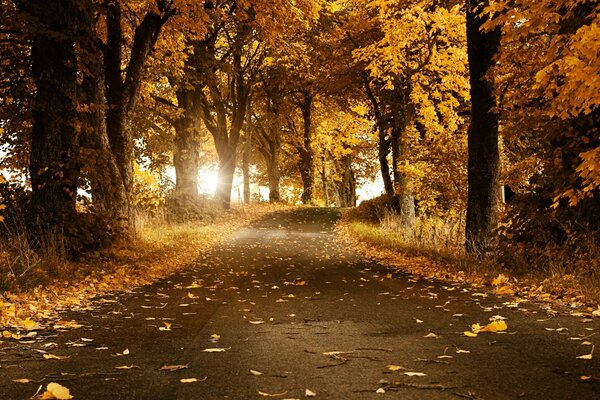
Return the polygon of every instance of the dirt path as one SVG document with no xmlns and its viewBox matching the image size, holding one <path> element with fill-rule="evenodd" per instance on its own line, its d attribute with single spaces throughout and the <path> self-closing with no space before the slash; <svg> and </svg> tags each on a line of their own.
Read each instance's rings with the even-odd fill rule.
<svg viewBox="0 0 600 400">
<path fill-rule="evenodd" d="M 229 241 L 205 254 L 184 273 L 128 293 L 102 299 L 102 303 L 93 309 L 64 316 L 83 324 L 81 328 L 60 333 L 40 333 L 36 339 L 0 344 L 0 399 L 27 399 L 42 385 L 56 381 L 69 388 L 76 399 L 259 399 L 271 394 L 280 399 L 301 399 L 311 392 L 324 399 L 362 399 L 381 398 L 416 399 L 600 399 L 600 353 L 589 360 L 575 358 L 592 352 L 592 345 L 600 345 L 600 322 L 557 316 L 554 310 L 533 304 L 517 305 L 467 288 L 407 276 L 360 258 L 334 240 L 333 227 L 338 215 L 334 210 L 305 209 L 276 213 L 236 233 Z M 462 334 L 474 323 L 486 324 L 496 315 L 507 319 L 507 333 L 483 333 L 473 339 Z M 161 366 L 188 365 L 187 369 L 160 371 Z M 184 378 L 197 378 L 197 383 L 181 383 Z M 13 383 L 13 379 L 30 379 L 30 383 Z M 49 354 L 65 359 L 44 359 Z M 403 367 L 392 373 L 389 366 Z M 580 375 L 593 377 L 582 382 Z"/>
</svg>

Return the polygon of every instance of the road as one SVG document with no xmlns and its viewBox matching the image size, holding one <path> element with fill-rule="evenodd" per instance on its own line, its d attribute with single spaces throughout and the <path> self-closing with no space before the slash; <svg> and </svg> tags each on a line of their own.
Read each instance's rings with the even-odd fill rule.
<svg viewBox="0 0 600 400">
<path fill-rule="evenodd" d="M 510 297 L 497 298 L 478 289 L 414 277 L 358 256 L 337 239 L 333 230 L 339 214 L 334 210 L 308 208 L 275 213 L 236 232 L 230 239 L 207 252 L 183 272 L 150 285 L 99 299 L 97 306 L 89 310 L 64 314 L 64 319 L 74 319 L 83 325 L 80 329 L 42 333 L 31 343 L 6 342 L 0 346 L 0 399 L 28 399 L 42 385 L 55 381 L 69 388 L 75 399 L 298 399 L 315 394 L 317 399 L 600 399 L 600 353 L 589 360 L 576 358 L 589 353 L 599 344 L 600 321 L 573 317 L 551 304 L 514 303 Z M 482 333 L 472 338 L 462 334 L 474 323 L 486 324 L 501 316 L 509 327 L 505 333 Z M 176 370 L 160 370 L 166 366 L 186 366 Z M 62 358 L 45 360 L 43 352 Z M 30 383 L 13 383 L 14 379 L 30 379 Z M 196 378 L 197 382 L 181 383 L 182 379 Z"/>
</svg>

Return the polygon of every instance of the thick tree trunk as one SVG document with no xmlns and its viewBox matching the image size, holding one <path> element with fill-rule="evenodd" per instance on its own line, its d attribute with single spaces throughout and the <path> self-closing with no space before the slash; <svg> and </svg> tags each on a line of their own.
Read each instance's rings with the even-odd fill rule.
<svg viewBox="0 0 600 400">
<path fill-rule="evenodd" d="M 44 27 L 36 26 L 37 30 L 33 38 L 31 54 L 33 78 L 36 86 L 35 103 L 32 111 L 33 121 L 31 136 L 31 151 L 29 168 L 32 191 L 32 199 L 29 217 L 32 223 L 45 230 L 63 231 L 66 224 L 73 223 L 76 215 L 75 204 L 81 165 L 78 161 L 79 149 L 79 136 L 77 130 L 77 74 L 74 35 L 75 31 L 74 22 L 69 16 L 70 9 L 75 6 L 67 2 L 55 2 L 48 4 L 44 1 L 32 1 L 25 7 L 37 21 L 44 21 Z"/>
<path fill-rule="evenodd" d="M 174 158 L 173 158 L 176 175 L 176 183 L 175 192 L 180 195 L 188 197 L 198 197 L 198 183 L 199 157 L 200 144 L 198 130 L 200 108 L 199 103 L 200 99 L 195 90 L 190 90 L 182 88 L 177 91 L 178 106 L 184 110 L 181 116 L 175 121 L 174 126 L 176 134 L 175 141 Z"/>
<path fill-rule="evenodd" d="M 313 188 L 314 184 L 314 156 L 312 148 L 312 116 L 313 98 L 309 93 L 304 93 L 302 101 L 300 105 L 303 119 L 303 144 L 299 151 L 300 159 L 299 168 L 303 185 L 303 192 L 301 196 L 301 199 L 304 204 L 311 204 L 314 200 L 314 192 Z"/>
<path fill-rule="evenodd" d="M 498 130 L 498 115 L 495 110 L 496 100 L 493 89 L 493 83 L 486 79 L 486 75 L 494 65 L 494 58 L 498 51 L 500 43 L 500 29 L 490 32 L 482 32 L 481 27 L 487 18 L 478 15 L 482 8 L 487 5 L 487 1 L 468 0 L 467 5 L 467 43 L 470 74 L 472 114 L 471 121 L 468 131 L 468 198 L 466 228 L 466 250 L 481 256 L 490 242 L 493 231 L 497 225 L 497 205 L 499 197 L 499 167 Z"/>
<path fill-rule="evenodd" d="M 117 165 L 110 146 L 106 126 L 105 103 L 106 98 L 103 70 L 104 64 L 103 55 L 97 40 L 96 24 L 92 2 L 89 2 L 86 7 L 82 7 L 80 46 L 83 53 L 83 75 L 80 100 L 86 110 L 81 116 L 82 127 L 81 132 L 82 153 L 85 163 L 86 177 L 90 183 L 94 210 L 103 218 L 108 226 L 105 233 L 112 235 L 111 239 L 118 238 L 124 231 L 128 237 L 130 231 L 129 210 L 129 197 L 126 192 L 123 184 L 122 177 Z"/>
<path fill-rule="evenodd" d="M 121 29 L 120 3 L 116 0 L 106 0 L 107 24 L 107 40 L 105 52 L 105 69 L 106 101 L 108 106 L 106 114 L 106 123 L 109 142 L 118 167 L 128 200 L 124 210 L 119 210 L 118 213 L 126 216 L 129 223 L 122 234 L 125 238 L 135 236 L 133 185 L 134 139 L 130 123 L 131 115 L 136 103 L 139 89 L 142 83 L 144 70 L 146 61 L 158 38 L 162 27 L 174 11 L 168 8 L 167 3 L 159 2 L 160 15 L 153 11 L 148 11 L 134 32 L 131 49 L 124 79 L 122 75 L 122 57 L 123 35 Z"/>
<path fill-rule="evenodd" d="M 219 151 L 219 159 L 220 157 L 218 175 L 219 177 L 215 194 L 215 198 L 220 206 L 224 209 L 230 209 L 231 205 L 231 193 L 236 163 L 236 146 L 227 146 Z"/>
</svg>

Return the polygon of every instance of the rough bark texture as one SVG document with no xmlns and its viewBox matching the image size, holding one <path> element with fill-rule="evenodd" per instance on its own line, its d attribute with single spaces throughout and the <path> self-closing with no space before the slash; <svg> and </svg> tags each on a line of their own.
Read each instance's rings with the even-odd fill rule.
<svg viewBox="0 0 600 400">
<path fill-rule="evenodd" d="M 69 1 L 61 2 L 30 1 L 25 7 L 31 16 L 45 25 L 34 27 L 31 55 L 33 76 L 36 87 L 35 102 L 33 110 L 33 125 L 31 135 L 31 152 L 29 169 L 32 189 L 32 199 L 29 217 L 32 223 L 46 229 L 62 232 L 66 223 L 75 219 L 75 205 L 80 167 L 78 160 L 79 146 L 79 137 L 77 129 L 77 74 L 74 36 L 75 28 L 72 13 L 73 4 Z"/>
<path fill-rule="evenodd" d="M 299 164 L 299 168 L 303 185 L 303 192 L 301 196 L 301 199 L 304 204 L 311 204 L 314 200 L 314 156 L 312 148 L 312 119 L 313 97 L 308 93 L 303 93 L 299 106 L 302 114 L 303 122 L 303 141 L 301 146 L 297 147 L 300 157 Z"/>
<path fill-rule="evenodd" d="M 180 88 L 176 93 L 179 107 L 183 109 L 183 112 L 175 122 L 174 127 L 176 132 L 174 154 L 173 160 L 176 173 L 176 185 L 175 190 L 177 194 L 189 197 L 198 197 L 198 189 L 199 151 L 200 150 L 199 131 L 200 95 L 194 90 Z"/>
<path fill-rule="evenodd" d="M 478 14 L 483 6 L 487 5 L 486 1 L 468 0 L 467 5 L 467 40 L 471 90 L 472 117 L 468 132 L 468 199 L 466 225 L 466 250 L 481 255 L 489 244 L 492 233 L 497 224 L 497 205 L 499 197 L 499 168 L 498 131 L 498 115 L 495 110 L 496 100 L 493 91 L 493 84 L 485 76 L 494 64 L 494 58 L 498 51 L 500 43 L 500 31 L 482 32 L 481 27 L 485 21 L 485 17 L 480 18 Z"/>
<path fill-rule="evenodd" d="M 104 219 L 110 234 L 117 238 L 121 232 L 127 232 L 130 228 L 129 213 L 129 198 L 126 192 L 120 172 L 110 146 L 106 127 L 105 102 L 106 96 L 103 69 L 104 62 L 102 53 L 97 40 L 96 23 L 91 1 L 86 8 L 82 8 L 80 39 L 79 43 L 83 56 L 82 68 L 81 101 L 87 111 L 81 115 L 82 126 L 81 135 L 82 151 L 85 161 L 85 170 L 86 176 L 90 183 L 94 209 L 100 217 Z"/>
<path fill-rule="evenodd" d="M 116 0 L 106 0 L 107 24 L 107 40 L 105 52 L 105 71 L 106 99 L 108 106 L 106 114 L 106 124 L 110 145 L 122 178 L 126 193 L 129 198 L 125 209 L 119 213 L 127 216 L 129 223 L 128 229 L 122 233 L 124 237 L 135 235 L 135 227 L 133 201 L 133 182 L 134 140 L 130 124 L 131 114 L 135 106 L 139 89 L 141 85 L 146 61 L 158 38 L 162 27 L 173 13 L 165 3 L 159 2 L 160 15 L 154 11 L 148 11 L 140 23 L 135 29 L 129 59 L 123 80 L 121 68 L 123 64 L 122 56 L 123 38 L 121 27 L 120 3 Z"/>
<path fill-rule="evenodd" d="M 341 177 L 340 181 L 336 183 L 336 192 L 337 202 L 340 207 L 355 207 L 357 202 L 356 191 L 356 178 L 352 166 L 352 160 L 350 155 L 345 155 L 338 163 L 338 173 Z"/>
</svg>

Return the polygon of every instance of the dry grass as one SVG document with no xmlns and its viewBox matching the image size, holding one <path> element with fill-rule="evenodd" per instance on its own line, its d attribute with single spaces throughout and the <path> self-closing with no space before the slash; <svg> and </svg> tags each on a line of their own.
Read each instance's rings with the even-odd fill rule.
<svg viewBox="0 0 600 400">
<path fill-rule="evenodd" d="M 600 244 L 593 241 L 586 243 L 580 243 L 580 249 L 586 253 L 579 262 L 574 262 L 571 253 L 559 248 L 547 248 L 534 266 L 522 254 L 513 254 L 509 257 L 498 258 L 493 255 L 483 262 L 465 253 L 463 244 L 464 227 L 461 221 L 446 221 L 435 218 L 417 218 L 411 229 L 401 225 L 397 216 L 387 213 L 380 218 L 380 224 L 370 223 L 355 219 L 351 214 L 345 215 L 339 227 L 341 234 L 362 254 L 372 256 L 385 263 L 396 266 L 410 273 L 450 281 L 462 281 L 477 285 L 491 285 L 492 279 L 500 274 L 508 275 L 517 292 L 532 296 L 532 290 L 537 288 L 541 298 L 559 300 L 565 303 L 588 304 L 600 304 L 600 279 L 598 262 L 600 261 Z"/>
</svg>

